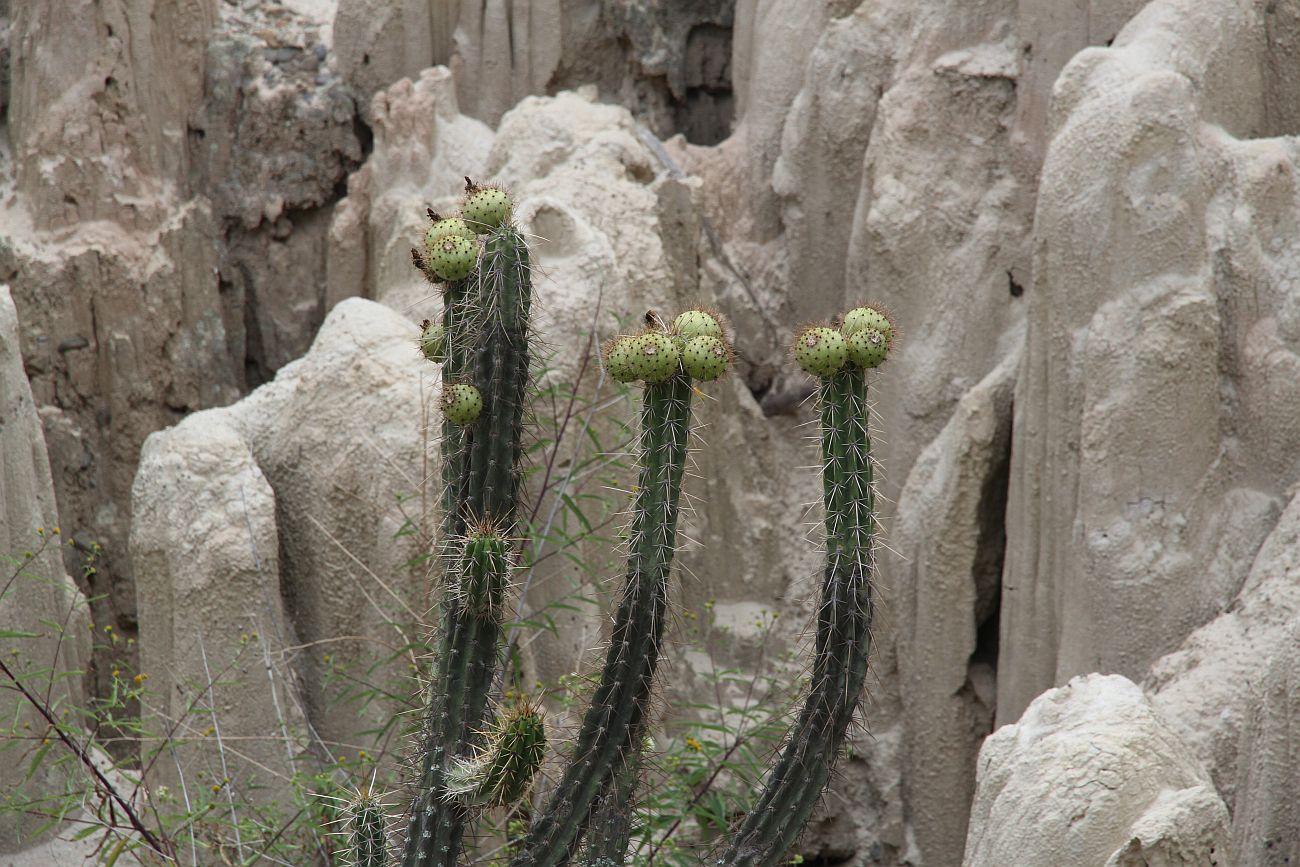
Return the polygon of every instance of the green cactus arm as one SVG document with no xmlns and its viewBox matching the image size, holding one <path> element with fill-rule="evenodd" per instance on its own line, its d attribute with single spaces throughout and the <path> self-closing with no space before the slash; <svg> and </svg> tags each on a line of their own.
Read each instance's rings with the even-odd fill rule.
<svg viewBox="0 0 1300 867">
<path fill-rule="evenodd" d="M 639 744 L 632 734 L 642 729 L 667 612 L 667 583 L 675 547 L 680 487 L 686 459 L 692 389 L 689 378 L 678 372 L 661 383 L 645 385 L 639 450 L 640 469 L 630 535 L 627 577 L 601 679 L 577 737 L 573 756 L 543 813 L 535 819 L 511 867 L 553 867 L 566 863 L 580 844 L 597 799 Z"/>
<path fill-rule="evenodd" d="M 644 729 L 643 725 L 631 734 L 633 746 L 631 753 L 613 773 L 607 781 L 594 810 L 581 859 L 582 867 L 620 867 L 625 863 L 633 831 L 634 798 L 640 778 L 643 751 Z"/>
<path fill-rule="evenodd" d="M 780 757 L 767 779 L 763 792 L 719 863 L 728 867 L 770 867 L 782 861 L 804 827 L 825 786 L 861 696 L 867 669 L 873 606 L 870 584 L 874 566 L 874 488 L 866 420 L 866 388 L 863 370 L 850 366 L 822 381 L 820 390 L 827 556 L 823 573 L 810 691 Z"/>
</svg>

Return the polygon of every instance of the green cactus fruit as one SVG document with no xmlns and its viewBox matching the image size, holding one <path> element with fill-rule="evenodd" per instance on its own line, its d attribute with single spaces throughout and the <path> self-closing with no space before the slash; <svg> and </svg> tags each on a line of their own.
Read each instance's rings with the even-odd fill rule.
<svg viewBox="0 0 1300 867">
<path fill-rule="evenodd" d="M 604 357 L 606 369 L 609 375 L 618 382 L 625 383 L 633 382 L 640 377 L 636 337 L 621 336 L 612 339 L 605 344 L 604 351 Z"/>
<path fill-rule="evenodd" d="M 828 378 L 841 368 L 847 359 L 847 346 L 844 337 L 837 331 L 830 327 L 806 327 L 796 338 L 793 350 L 796 361 L 807 372 L 817 377 Z"/>
<path fill-rule="evenodd" d="M 870 369 L 880 366 L 886 359 L 889 348 L 889 340 L 880 332 L 870 327 L 857 331 L 847 338 L 848 352 L 853 363 L 865 369 Z"/>
<path fill-rule="evenodd" d="M 450 282 L 464 279 L 472 272 L 476 261 L 477 248 L 474 242 L 459 236 L 449 235 L 442 238 L 429 253 L 426 261 L 428 266 L 438 278 Z"/>
<path fill-rule="evenodd" d="M 648 383 L 658 383 L 667 380 L 678 368 L 680 357 L 675 343 L 666 333 L 648 331 L 635 338 L 634 346 L 638 376 Z"/>
<path fill-rule="evenodd" d="M 508 196 L 503 190 L 492 187 L 473 188 L 468 194 L 462 207 L 462 217 L 476 231 L 481 234 L 501 226 L 509 217 L 512 205 Z"/>
<path fill-rule="evenodd" d="M 717 379 L 726 371 L 730 359 L 726 346 L 719 338 L 709 335 L 700 335 L 687 340 L 681 354 L 682 366 L 686 373 L 694 379 L 702 381 L 712 381 Z"/>
<path fill-rule="evenodd" d="M 426 319 L 422 324 L 422 330 L 420 340 L 420 350 L 429 361 L 436 363 L 443 363 L 446 359 L 446 328 L 440 323 L 436 323 Z"/>
<path fill-rule="evenodd" d="M 458 425 L 467 425 L 475 421 L 479 416 L 483 407 L 482 395 L 476 387 L 462 383 L 455 383 L 444 386 L 441 403 L 444 415 L 448 421 Z"/>
<path fill-rule="evenodd" d="M 540 707 L 521 699 L 515 706 L 501 715 L 487 735 L 486 741 L 473 757 L 455 760 L 448 773 L 447 797 L 467 808 L 480 809 L 509 806 L 519 801 L 525 794 L 544 757 L 546 745 L 544 716 Z"/>
<path fill-rule="evenodd" d="M 455 217 L 440 219 L 434 222 L 426 232 L 425 237 L 425 248 L 430 258 L 440 242 L 447 237 L 460 237 L 472 241 L 476 239 L 476 234 L 464 219 Z"/>
<path fill-rule="evenodd" d="M 881 333 L 887 345 L 893 337 L 892 321 L 883 311 L 871 306 L 861 306 L 852 309 L 845 314 L 841 331 L 846 338 L 866 329 L 871 329 Z"/>
<path fill-rule="evenodd" d="M 720 339 L 723 337 L 723 331 L 719 318 L 711 312 L 696 308 L 682 312 L 676 318 L 674 322 L 674 331 L 686 339 L 702 336 L 709 336 Z"/>
</svg>

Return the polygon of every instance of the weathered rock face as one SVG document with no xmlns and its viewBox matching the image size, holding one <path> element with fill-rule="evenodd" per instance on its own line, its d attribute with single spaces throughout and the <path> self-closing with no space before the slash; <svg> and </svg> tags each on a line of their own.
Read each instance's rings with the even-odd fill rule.
<svg viewBox="0 0 1300 867">
<path fill-rule="evenodd" d="M 0 284 L 0 543 L 3 547 L 0 576 L 0 629 L 8 633 L 4 639 L 5 665 L 36 696 L 47 696 L 55 715 L 85 705 L 81 678 L 61 676 L 84 668 L 88 658 L 87 634 L 88 610 L 84 598 L 65 571 L 60 549 L 64 545 L 39 415 L 22 364 L 19 343 L 20 324 L 8 288 Z M 34 799 L 66 791 L 68 768 L 53 761 L 41 762 L 29 776 L 32 749 L 17 748 L 0 767 L 0 789 Z M 21 697 L 8 677 L 0 674 L 0 718 L 6 732 L 23 732 L 28 725 L 32 744 L 47 725 L 35 707 Z M 7 812 L 0 822 L 0 853 L 9 853 L 41 820 Z M 29 638 L 20 637 L 38 623 L 65 624 L 62 635 L 48 628 Z M 58 660 L 52 672 L 50 660 Z"/>
<path fill-rule="evenodd" d="M 373 671 L 346 672 L 405 697 L 400 686 L 423 636 L 404 634 L 392 624 L 416 622 L 427 607 L 424 567 L 409 565 L 428 544 L 428 516 L 417 497 L 405 508 L 398 502 L 420 491 L 423 469 L 421 430 L 431 368 L 418 356 L 415 325 L 379 304 L 355 299 L 336 305 L 307 355 L 283 369 L 275 380 L 232 407 L 208 410 L 148 439 L 132 496 L 137 515 L 130 542 L 139 595 L 141 664 L 157 685 L 163 703 L 150 709 L 152 730 L 221 728 L 222 736 L 251 740 L 232 756 L 220 757 L 205 747 L 191 747 L 177 759 L 187 774 L 220 772 L 245 792 L 291 793 L 287 776 L 329 756 L 357 732 L 386 724 L 396 710 L 379 700 L 361 709 L 339 701 L 324 682 L 336 671 L 330 660 L 372 661 L 396 651 L 396 662 Z M 177 763 L 159 763 L 156 773 L 172 785 Z M 409 520 L 412 532 L 399 534 Z"/>
<path fill-rule="evenodd" d="M 1117 867 L 1233 864 L 1227 810 L 1199 762 L 1152 708 L 1139 688 L 1121 676 L 1087 675 L 1037 697 L 1016 724 L 1005 725 L 986 740 L 979 757 L 979 783 L 972 808 L 964 867 L 1016 864 L 1028 867 L 1103 865 Z"/>
<path fill-rule="evenodd" d="M 494 126 L 510 108 L 527 96 L 549 94 L 584 84 L 597 84 L 603 99 L 629 107 L 662 138 L 681 131 L 692 141 L 713 145 L 730 134 L 733 106 L 731 67 L 734 0 L 668 0 L 654 3 L 577 0 L 408 0 L 396 3 L 373 0 L 339 0 L 333 28 L 341 73 L 358 92 L 374 93 L 404 78 L 416 79 L 425 68 L 445 64 L 455 73 L 458 98 L 464 112 Z"/>
<path fill-rule="evenodd" d="M 1040 182 L 1026 362 L 1017 395 L 1002 642 L 1006 649 L 999 672 L 999 716 L 1014 716 L 1044 687 L 1076 673 L 1099 670 L 1138 676 L 1236 598 L 1281 505 L 1280 496 L 1300 475 L 1296 416 L 1280 407 L 1296 404 L 1295 256 L 1288 228 L 1297 222 L 1296 140 L 1256 137 L 1285 132 L 1270 106 L 1269 66 L 1287 55 L 1287 39 L 1271 54 L 1267 47 L 1289 23 L 1262 4 L 1156 2 L 1131 21 L 1110 49 L 1083 51 L 1057 81 L 1053 132 Z"/>
</svg>

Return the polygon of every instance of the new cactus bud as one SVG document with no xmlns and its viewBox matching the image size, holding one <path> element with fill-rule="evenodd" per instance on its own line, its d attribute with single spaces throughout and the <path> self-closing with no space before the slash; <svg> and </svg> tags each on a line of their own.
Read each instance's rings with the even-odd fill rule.
<svg viewBox="0 0 1300 867">
<path fill-rule="evenodd" d="M 880 366 L 886 359 L 889 349 L 889 340 L 880 332 L 870 327 L 857 331 L 847 338 L 849 356 L 853 363 L 865 369 L 870 369 Z"/>
<path fill-rule="evenodd" d="M 347 824 L 349 867 L 385 867 L 388 858 L 383 807 L 367 788 L 362 788 L 348 804 L 346 820 Z"/>
<path fill-rule="evenodd" d="M 423 355 L 430 361 L 436 363 L 443 363 L 446 359 L 446 328 L 440 323 L 436 323 L 427 319 L 422 322 L 422 331 L 420 339 L 420 349 Z"/>
<path fill-rule="evenodd" d="M 441 403 L 443 412 L 448 421 L 458 425 L 467 425 L 475 421 L 479 416 L 483 407 L 482 395 L 476 387 L 462 383 L 452 383 L 444 386 Z"/>
<path fill-rule="evenodd" d="M 512 205 L 509 197 L 503 190 L 493 187 L 476 187 L 470 184 L 462 209 L 462 217 L 474 230 L 481 234 L 501 226 L 509 217 Z"/>
<path fill-rule="evenodd" d="M 848 356 L 846 341 L 841 333 L 831 328 L 814 326 L 803 329 L 797 337 L 793 349 L 794 356 L 799 365 L 807 372 L 818 377 L 825 378 L 831 376 L 843 366 Z"/>
<path fill-rule="evenodd" d="M 470 529 L 465 541 L 458 578 L 458 590 L 467 611 L 479 619 L 499 621 L 502 614 L 511 568 L 509 543 L 495 526 L 485 524 Z"/>
<path fill-rule="evenodd" d="M 674 341 L 667 335 L 660 332 L 648 331 L 635 338 L 635 356 L 639 377 L 648 383 L 657 383 L 665 381 L 677 370 L 680 357 Z"/>
<path fill-rule="evenodd" d="M 467 808 L 482 809 L 508 806 L 517 802 L 524 796 L 544 758 L 546 745 L 544 716 L 539 706 L 521 699 L 516 706 L 503 713 L 489 732 L 483 745 L 471 759 L 457 759 L 448 772 L 447 797 Z"/>
<path fill-rule="evenodd" d="M 849 310 L 844 316 L 841 332 L 847 338 L 863 330 L 871 329 L 881 333 L 887 345 L 891 340 L 893 335 L 893 327 L 891 319 L 884 311 L 871 306 L 861 306 Z"/>
<path fill-rule="evenodd" d="M 717 337 L 708 335 L 700 335 L 687 340 L 681 355 L 682 366 L 686 373 L 694 379 L 702 381 L 712 381 L 717 379 L 726 371 L 730 359 L 728 350 L 722 340 Z"/>
<path fill-rule="evenodd" d="M 675 319 L 673 328 L 676 333 L 688 340 L 695 337 L 708 336 L 720 339 L 723 338 L 723 331 L 719 317 L 711 312 L 697 308 L 681 312 Z"/>
<path fill-rule="evenodd" d="M 426 264 L 438 278 L 449 282 L 465 279 L 473 270 L 476 259 L 477 249 L 474 242 L 455 235 L 446 235 L 428 253 Z"/>
<path fill-rule="evenodd" d="M 616 382 L 627 383 L 632 382 L 640 378 L 637 354 L 637 347 L 636 338 L 627 336 L 622 336 L 611 339 L 604 345 L 604 359 L 607 372 Z"/>
</svg>

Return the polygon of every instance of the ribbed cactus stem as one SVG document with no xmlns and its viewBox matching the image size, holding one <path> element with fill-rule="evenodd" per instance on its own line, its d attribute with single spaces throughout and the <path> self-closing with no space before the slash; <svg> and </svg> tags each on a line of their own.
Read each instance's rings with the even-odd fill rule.
<svg viewBox="0 0 1300 867">
<path fill-rule="evenodd" d="M 634 746 L 629 757 L 614 771 L 598 801 L 592 817 L 581 859 L 582 867 L 620 867 L 625 863 L 632 835 L 636 787 L 639 782 L 643 751 L 644 729 L 643 725 L 632 734 Z"/>
<path fill-rule="evenodd" d="M 629 554 L 626 581 L 600 680 L 576 740 L 573 756 L 544 811 L 534 821 L 511 867 L 554 867 L 568 861 L 580 843 L 597 800 L 636 751 L 649 700 L 652 680 L 657 664 L 667 608 L 667 583 L 675 549 L 679 493 L 686 460 L 692 390 L 688 377 L 678 371 L 660 383 L 645 385 L 638 452 L 639 476 L 629 540 Z"/>
<path fill-rule="evenodd" d="M 502 712 L 487 735 L 485 742 L 473 757 L 455 760 L 448 773 L 448 798 L 470 810 L 509 806 L 517 802 L 524 796 L 543 760 L 546 746 L 544 716 L 540 707 L 522 701 L 515 706 Z"/>
<path fill-rule="evenodd" d="M 453 867 L 459 858 L 467 813 L 463 805 L 448 796 L 448 771 L 455 760 L 469 756 L 483 720 L 497 666 L 504 579 L 481 597 L 465 592 L 466 569 L 479 568 L 492 558 L 474 557 L 461 548 L 468 528 L 492 526 L 511 537 L 517 506 L 524 398 L 528 379 L 528 333 L 531 304 L 531 280 L 528 250 L 522 234 L 507 224 L 488 234 L 474 274 L 448 287 L 444 320 L 449 345 L 443 380 L 471 379 L 482 394 L 482 411 L 474 423 L 453 430 L 444 425 L 443 557 L 447 570 L 437 667 L 431 683 L 418 796 L 410 817 L 402 867 Z"/>
<path fill-rule="evenodd" d="M 754 809 L 748 816 L 720 863 L 729 867 L 769 867 L 782 861 L 800 834 L 825 787 L 861 695 L 866 676 L 873 606 L 870 583 L 874 566 L 874 488 L 866 414 L 866 388 L 863 370 L 850 365 L 821 382 L 820 390 L 826 541 L 827 551 L 821 589 L 810 690 L 799 717 Z"/>
<path fill-rule="evenodd" d="M 385 819 L 381 805 L 367 793 L 363 792 L 349 805 L 347 819 L 348 841 L 348 867 L 386 867 L 388 860 L 387 843 L 385 835 Z"/>
</svg>

